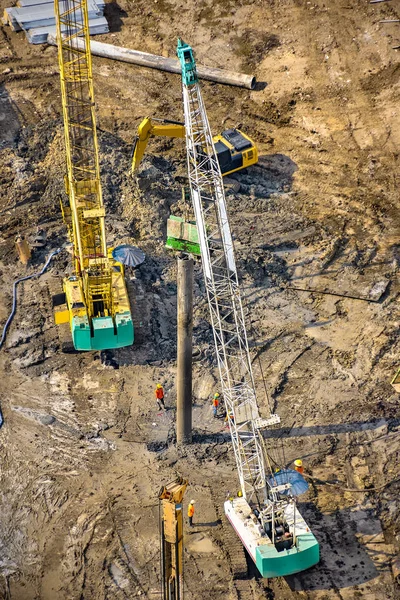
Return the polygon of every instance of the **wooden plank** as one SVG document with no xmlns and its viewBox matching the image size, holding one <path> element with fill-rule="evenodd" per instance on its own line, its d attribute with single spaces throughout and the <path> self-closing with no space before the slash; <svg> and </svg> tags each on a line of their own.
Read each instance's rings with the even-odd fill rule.
<svg viewBox="0 0 400 600">
<path fill-rule="evenodd" d="M 16 5 L 16 7 L 23 8 L 31 7 L 35 6 L 44 5 L 49 5 L 54 11 L 54 0 L 17 0 Z M 105 2 L 104 0 L 99 0 L 95 2 L 99 8 L 102 14 L 103 14 L 104 10 Z"/>
</svg>

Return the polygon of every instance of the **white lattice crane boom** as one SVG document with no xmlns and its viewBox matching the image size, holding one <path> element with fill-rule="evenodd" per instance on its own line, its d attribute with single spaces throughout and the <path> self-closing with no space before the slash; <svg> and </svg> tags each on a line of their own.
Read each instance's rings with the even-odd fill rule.
<svg viewBox="0 0 400 600">
<path fill-rule="evenodd" d="M 243 497 L 232 499 L 225 503 L 225 512 L 264 577 L 270 577 L 298 572 L 319 562 L 318 543 L 297 510 L 293 497 L 281 497 L 292 488 L 286 481 L 279 486 L 272 473 L 267 477 L 258 428 L 278 424 L 280 417 L 271 413 L 266 420 L 260 417 L 257 402 L 235 260 L 233 242 L 229 223 L 222 177 L 216 155 L 211 132 L 197 76 L 195 60 L 190 46 L 178 40 L 177 54 L 181 64 L 189 184 L 198 232 L 202 264 L 214 338 L 223 397 L 225 403 L 241 489 Z M 275 533 L 280 530 L 276 523 L 281 523 L 285 530 L 281 541 Z M 307 543 L 300 550 L 299 533 L 306 535 Z M 279 553 L 283 550 L 288 551 L 285 560 Z"/>
<path fill-rule="evenodd" d="M 190 187 L 199 237 L 205 284 L 210 310 L 223 396 L 228 413 L 235 417 L 228 419 L 243 496 L 251 503 L 254 494 L 261 493 L 265 502 L 266 487 L 264 461 L 254 421 L 259 418 L 255 389 L 236 267 L 232 237 L 229 224 L 222 177 L 214 149 L 210 127 L 198 83 L 183 86 L 183 95 L 188 165 Z M 178 47 L 178 52 L 190 54 L 185 46 Z M 271 423 L 279 422 L 277 415 L 271 415 Z"/>
</svg>

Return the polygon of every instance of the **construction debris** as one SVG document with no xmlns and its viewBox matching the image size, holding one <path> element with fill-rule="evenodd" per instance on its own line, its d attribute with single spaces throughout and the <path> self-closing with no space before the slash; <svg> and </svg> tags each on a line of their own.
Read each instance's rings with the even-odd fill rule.
<svg viewBox="0 0 400 600">
<path fill-rule="evenodd" d="M 17 252 L 19 256 L 20 261 L 25 265 L 28 263 L 31 256 L 31 250 L 26 240 L 23 236 L 18 236 L 16 239 L 15 243 Z"/>
<path fill-rule="evenodd" d="M 8 329 L 13 319 L 16 312 L 17 304 L 17 287 L 19 283 L 29 280 L 36 277 L 39 277 L 46 271 L 54 256 L 58 255 L 62 250 L 62 248 L 58 248 L 50 253 L 43 267 L 40 271 L 26 276 L 18 279 L 13 282 L 13 292 L 12 309 L 10 314 L 3 328 L 2 335 L 0 339 L 0 349 L 1 349 L 5 341 Z"/>
</svg>

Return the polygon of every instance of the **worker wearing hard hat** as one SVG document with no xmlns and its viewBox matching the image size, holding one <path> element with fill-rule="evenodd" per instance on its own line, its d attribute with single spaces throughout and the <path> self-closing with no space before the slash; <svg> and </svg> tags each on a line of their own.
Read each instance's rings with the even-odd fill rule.
<svg viewBox="0 0 400 600">
<path fill-rule="evenodd" d="M 189 526 L 192 527 L 193 527 L 193 518 L 195 510 L 194 506 L 195 502 L 195 500 L 191 500 L 188 506 L 188 514 Z"/>
<path fill-rule="evenodd" d="M 224 417 L 224 421 L 227 423 L 229 417 L 230 422 L 233 423 L 234 421 L 234 415 L 232 410 L 226 410 L 225 413 Z M 229 426 L 228 424 L 227 426 Z"/>
<path fill-rule="evenodd" d="M 296 459 L 294 462 L 295 470 L 301 474 L 305 473 L 304 472 L 304 469 L 303 464 L 301 459 Z"/>
<path fill-rule="evenodd" d="M 219 398 L 219 393 L 215 393 L 214 396 L 212 405 L 213 407 L 213 414 L 214 418 L 216 418 L 218 414 Z"/>
<path fill-rule="evenodd" d="M 158 405 L 159 410 L 164 409 L 165 411 L 164 392 L 163 387 L 159 382 L 156 386 L 155 391 L 155 395 L 156 401 Z"/>
</svg>

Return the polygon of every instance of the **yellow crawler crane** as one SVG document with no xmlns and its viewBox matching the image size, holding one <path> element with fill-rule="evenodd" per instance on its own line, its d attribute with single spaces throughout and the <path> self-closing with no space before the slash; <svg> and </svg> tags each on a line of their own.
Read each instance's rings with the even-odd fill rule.
<svg viewBox="0 0 400 600">
<path fill-rule="evenodd" d="M 61 207 L 73 246 L 74 274 L 63 279 L 63 293 L 53 297 L 56 324 L 70 324 L 73 344 L 76 350 L 94 350 L 109 349 L 131 345 L 134 337 L 129 300 L 125 283 L 123 265 L 112 258 L 112 249 L 107 247 L 105 233 L 105 209 L 103 203 L 100 176 L 91 61 L 87 5 L 86 0 L 55 0 L 58 52 L 64 125 L 67 172 L 65 179 L 66 192 L 69 198 L 69 206 Z M 76 40 L 78 36 L 84 38 L 84 50 L 77 49 Z"/>
<path fill-rule="evenodd" d="M 159 493 L 159 499 L 161 504 L 160 519 L 160 533 L 162 568 L 162 600 L 183 600 L 183 507 L 182 502 L 188 483 L 188 479 L 178 478 L 177 480 L 162 487 Z"/>
</svg>

